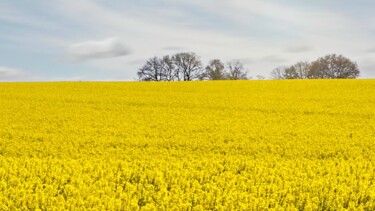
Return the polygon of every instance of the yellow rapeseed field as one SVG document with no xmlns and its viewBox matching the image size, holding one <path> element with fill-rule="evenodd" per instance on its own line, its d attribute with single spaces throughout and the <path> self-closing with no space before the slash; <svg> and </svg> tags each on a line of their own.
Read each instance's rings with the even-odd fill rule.
<svg viewBox="0 0 375 211">
<path fill-rule="evenodd" d="M 275 81 L 163 82 L 65 82 L 43 83 L 0 83 L 0 210 L 218 210 L 375 210 L 375 80 L 286 80 Z"/>
</svg>

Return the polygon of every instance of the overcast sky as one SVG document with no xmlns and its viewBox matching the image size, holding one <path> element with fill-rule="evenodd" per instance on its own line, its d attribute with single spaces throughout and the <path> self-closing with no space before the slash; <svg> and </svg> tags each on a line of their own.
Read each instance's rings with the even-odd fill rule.
<svg viewBox="0 0 375 211">
<path fill-rule="evenodd" d="M 298 61 L 311 61 L 321 56 L 333 53 L 341 54 L 357 62 L 360 68 L 362 79 L 375 77 L 375 0 L 312 0 L 308 1 L 292 0 L 120 0 L 35 0 L 31 1 L 19 0 L 1 0 L 0 5 L 0 80 L 5 81 L 103 80 L 135 80 L 137 71 L 148 58 L 181 52 L 196 52 L 205 64 L 211 59 L 218 58 L 225 62 L 236 58 L 243 62 L 250 76 L 262 75 L 268 77 L 274 67 L 293 64 Z"/>
</svg>

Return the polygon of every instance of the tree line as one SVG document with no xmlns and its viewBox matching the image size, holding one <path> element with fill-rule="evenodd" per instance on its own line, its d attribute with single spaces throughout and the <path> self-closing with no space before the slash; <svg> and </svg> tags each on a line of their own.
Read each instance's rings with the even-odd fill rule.
<svg viewBox="0 0 375 211">
<path fill-rule="evenodd" d="M 244 80 L 248 79 L 247 74 L 242 63 L 238 60 L 229 61 L 226 65 L 219 59 L 214 59 L 210 61 L 208 65 L 204 67 L 199 57 L 194 52 L 187 52 L 183 53 L 178 53 L 171 56 L 170 55 L 166 55 L 160 58 L 158 57 L 149 58 L 144 65 L 138 70 L 137 74 L 140 81 L 180 81 L 203 80 Z"/>
<path fill-rule="evenodd" d="M 245 80 L 250 79 L 244 69 L 244 65 L 238 60 L 234 60 L 230 61 L 225 64 L 219 59 L 212 59 L 205 68 L 199 57 L 194 52 L 184 52 L 171 55 L 166 55 L 162 57 L 154 57 L 147 60 L 143 66 L 139 69 L 137 73 L 139 80 L 144 81 L 181 81 L 204 80 Z M 312 62 L 299 62 L 290 66 L 281 66 L 274 69 L 271 73 L 271 79 L 324 79 L 347 78 L 356 78 L 359 76 L 360 72 L 356 63 L 341 55 L 332 54 L 319 58 Z M 258 79 L 266 79 L 262 76 L 257 76 Z"/>
<path fill-rule="evenodd" d="M 359 76 L 360 72 L 357 64 L 349 59 L 341 55 L 332 54 L 321 57 L 316 60 L 312 62 L 299 62 L 293 65 L 289 66 L 284 66 L 275 68 L 271 74 L 272 79 L 333 79 L 356 78 Z"/>
</svg>

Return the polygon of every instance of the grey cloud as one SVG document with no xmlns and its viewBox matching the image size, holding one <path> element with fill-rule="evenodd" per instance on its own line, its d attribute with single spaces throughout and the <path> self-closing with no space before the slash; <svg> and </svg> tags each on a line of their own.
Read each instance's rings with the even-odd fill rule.
<svg viewBox="0 0 375 211">
<path fill-rule="evenodd" d="M 276 55 L 268 55 L 270 56 L 266 56 L 260 59 L 260 61 L 264 62 L 273 63 L 283 63 L 287 62 L 287 59 L 281 57 Z"/>
<path fill-rule="evenodd" d="M 146 61 L 145 59 L 137 59 L 135 60 L 130 61 L 126 64 L 133 65 L 140 64 Z"/>
<path fill-rule="evenodd" d="M 295 47 L 290 47 L 286 49 L 287 52 L 292 53 L 298 53 L 309 52 L 313 50 L 313 49 L 307 46 L 293 46 Z"/>
<path fill-rule="evenodd" d="M 367 52 L 371 53 L 375 53 L 375 47 L 367 49 Z"/>
<path fill-rule="evenodd" d="M 169 51 L 172 50 L 170 51 L 180 50 L 184 50 L 184 48 L 180 46 L 168 46 L 161 49 L 161 50 L 165 51 Z"/>
<path fill-rule="evenodd" d="M 128 47 L 118 38 L 110 38 L 100 41 L 87 41 L 74 44 L 68 47 L 65 55 L 62 61 L 73 62 L 83 62 L 81 61 L 100 59 L 118 57 L 128 55 L 132 53 L 132 50 Z"/>
<path fill-rule="evenodd" d="M 361 60 L 358 63 L 360 71 L 361 71 L 360 76 L 362 78 L 374 78 L 375 76 L 375 62 L 372 60 L 368 58 Z"/>
<path fill-rule="evenodd" d="M 0 81 L 25 81 L 35 79 L 31 75 L 23 71 L 17 69 L 6 67 L 0 67 Z"/>
<path fill-rule="evenodd" d="M 240 61 L 245 64 L 250 64 L 254 62 L 254 59 L 250 58 L 241 58 Z"/>
</svg>

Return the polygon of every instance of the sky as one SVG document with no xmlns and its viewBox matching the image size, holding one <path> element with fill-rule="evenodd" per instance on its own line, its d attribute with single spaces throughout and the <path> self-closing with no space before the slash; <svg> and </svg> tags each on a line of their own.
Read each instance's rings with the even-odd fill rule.
<svg viewBox="0 0 375 211">
<path fill-rule="evenodd" d="M 236 59 L 243 63 L 248 74 L 254 78 L 259 75 L 269 78 L 272 70 L 278 66 L 291 65 L 299 61 L 311 61 L 328 54 L 341 54 L 358 63 L 361 73 L 361 78 L 375 78 L 375 0 L 316 0 L 312 1 L 288 0 L 135 0 L 35 0 L 31 1 L 19 0 L 0 0 L 0 81 L 130 81 L 137 80 L 137 72 L 147 59 L 156 56 L 170 55 L 181 52 L 195 52 L 205 65 L 212 59 L 221 59 L 224 63 Z"/>
</svg>

